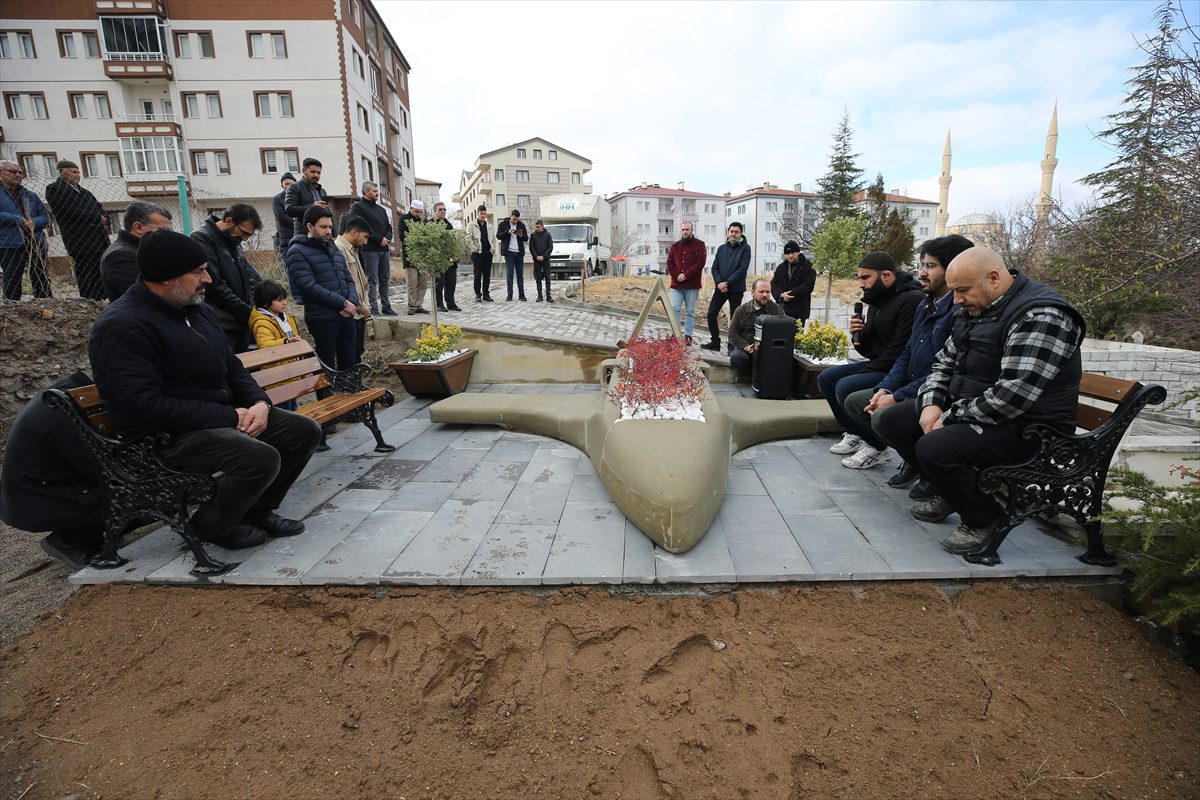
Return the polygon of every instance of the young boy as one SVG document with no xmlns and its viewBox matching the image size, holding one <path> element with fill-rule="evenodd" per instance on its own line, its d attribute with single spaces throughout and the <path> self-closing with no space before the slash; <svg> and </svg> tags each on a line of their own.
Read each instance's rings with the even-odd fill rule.
<svg viewBox="0 0 1200 800">
<path fill-rule="evenodd" d="M 256 308 L 252 310 L 249 322 L 257 347 L 262 349 L 300 340 L 297 324 L 294 316 L 287 312 L 287 290 L 279 283 L 268 280 L 255 286 L 254 299 Z"/>
</svg>

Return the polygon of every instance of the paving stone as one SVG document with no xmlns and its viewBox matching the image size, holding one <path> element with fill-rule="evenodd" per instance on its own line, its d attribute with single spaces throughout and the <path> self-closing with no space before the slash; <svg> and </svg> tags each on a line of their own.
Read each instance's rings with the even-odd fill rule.
<svg viewBox="0 0 1200 800">
<path fill-rule="evenodd" d="M 518 384 L 513 387 L 512 392 L 514 394 L 543 394 L 545 389 L 545 384 Z"/>
<path fill-rule="evenodd" d="M 785 581 L 813 574 L 813 569 L 783 518 L 775 508 L 761 498 L 735 495 L 726 497 L 718 513 L 718 520 L 725 535 L 726 544 L 736 572 L 737 580 L 742 582 Z"/>
<path fill-rule="evenodd" d="M 598 475 L 594 465 L 589 457 L 585 455 L 580 458 L 575 471 L 576 475 L 590 475 L 594 476 Z"/>
<path fill-rule="evenodd" d="M 584 475 L 576 474 L 571 484 L 567 498 L 567 502 L 609 502 L 611 498 L 603 484 L 597 475 Z"/>
<path fill-rule="evenodd" d="M 578 384 L 543 384 L 543 394 L 569 394 L 574 393 L 575 389 Z"/>
<path fill-rule="evenodd" d="M 518 481 L 505 502 L 496 522 L 510 524 L 559 524 L 570 486 L 561 484 L 542 484 L 522 483 Z"/>
<path fill-rule="evenodd" d="M 359 458 L 347 457 L 293 485 L 278 510 L 281 515 L 286 517 L 302 519 L 314 509 L 327 502 L 349 486 L 368 471 L 380 465 L 380 460 L 372 458 Z"/>
<path fill-rule="evenodd" d="M 728 476 L 726 490 L 726 495 L 742 495 L 763 496 L 767 495 L 767 491 L 754 469 L 747 470 L 743 469 L 731 469 Z"/>
<path fill-rule="evenodd" d="M 431 425 L 428 429 L 395 451 L 393 457 L 402 459 L 421 460 L 430 460 L 437 456 L 453 442 L 465 430 L 464 426 L 456 425 Z"/>
<path fill-rule="evenodd" d="M 760 479 L 771 500 L 781 514 L 788 515 L 794 514 L 821 515 L 838 512 L 839 508 L 828 492 L 815 483 L 806 473 L 801 477 L 784 474 L 777 474 L 773 468 L 778 465 L 769 464 L 756 467 L 755 473 Z"/>
<path fill-rule="evenodd" d="M 457 487 L 451 496 L 460 499 L 493 500 L 505 501 L 517 483 L 519 477 L 526 467 L 525 463 L 515 462 L 480 461 Z"/>
<path fill-rule="evenodd" d="M 378 585 L 384 573 L 422 528 L 435 514 L 430 511 L 393 511 L 375 510 L 301 577 L 301 583 L 309 585 Z"/>
<path fill-rule="evenodd" d="M 755 464 L 772 464 L 776 463 L 791 464 L 796 462 L 796 457 L 790 449 L 781 444 L 770 443 L 757 445 L 739 452 L 734 456 L 742 460 L 748 460 Z"/>
<path fill-rule="evenodd" d="M 519 462 L 528 462 L 538 450 L 538 443 L 531 441 L 520 441 L 502 438 L 485 454 L 482 461 Z"/>
<path fill-rule="evenodd" d="M 390 458 L 376 465 L 348 486 L 352 489 L 389 489 L 393 491 L 397 489 L 419 472 L 430 462 L 422 460 L 414 460 Z"/>
<path fill-rule="evenodd" d="M 812 566 L 815 580 L 876 580 L 893 579 L 894 571 L 846 517 L 840 514 L 816 515 L 784 515 L 784 519 L 796 541 Z"/>
<path fill-rule="evenodd" d="M 493 523 L 501 507 L 500 501 L 484 501 L 449 499 L 437 511 L 400 555 L 384 572 L 380 582 L 389 584 L 461 585 L 463 574 Z"/>
<path fill-rule="evenodd" d="M 429 462 L 421 471 L 417 477 L 421 480 L 427 482 L 461 482 L 475 467 L 479 463 L 486 451 L 478 450 L 447 448 Z"/>
<path fill-rule="evenodd" d="M 892 527 L 864 530 L 848 512 L 847 516 L 855 524 L 871 546 L 896 574 L 908 579 L 965 578 L 971 574 L 970 566 L 960 558 L 944 551 L 937 542 L 915 523 L 899 521 Z"/>
<path fill-rule="evenodd" d="M 542 573 L 556 535 L 557 525 L 527 525 L 493 524 L 463 574 L 463 582 L 475 585 L 541 585 Z"/>
<path fill-rule="evenodd" d="M 575 472 L 580 456 L 579 451 L 571 449 L 570 451 L 556 451 L 549 452 L 538 450 L 530 460 L 519 481 L 524 484 L 532 484 L 541 486 L 554 485 L 569 486 L 575 477 Z M 567 452 L 573 453 L 570 455 L 563 455 Z"/>
<path fill-rule="evenodd" d="M 490 450 L 504 434 L 502 428 L 489 426 L 471 426 L 448 446 L 452 449 L 480 449 L 486 451 Z"/>
<path fill-rule="evenodd" d="M 624 555 L 623 559 L 622 582 L 632 584 L 648 584 L 656 581 L 654 550 L 654 543 L 633 522 L 625 519 Z"/>
<path fill-rule="evenodd" d="M 654 551 L 656 582 L 661 584 L 672 583 L 697 583 L 734 582 L 738 573 L 730 554 L 722 524 L 715 519 L 709 529 L 695 546 L 683 554 L 672 554 L 655 545 Z"/>
<path fill-rule="evenodd" d="M 119 549 L 119 554 L 129 562 L 118 568 L 105 570 L 89 567 L 76 572 L 69 577 L 70 582 L 78 585 L 143 582 L 147 576 L 179 557 L 184 544 L 182 539 L 168 527 L 164 526 Z"/>
<path fill-rule="evenodd" d="M 380 510 L 395 511 L 437 511 L 460 485 L 452 482 L 431 482 L 409 481 L 392 494 L 390 498 L 380 506 Z"/>
<path fill-rule="evenodd" d="M 542 576 L 543 584 L 608 583 L 621 583 L 624 565 L 625 519 L 615 504 L 608 502 L 572 502 L 565 505 L 554 542 Z"/>
</svg>

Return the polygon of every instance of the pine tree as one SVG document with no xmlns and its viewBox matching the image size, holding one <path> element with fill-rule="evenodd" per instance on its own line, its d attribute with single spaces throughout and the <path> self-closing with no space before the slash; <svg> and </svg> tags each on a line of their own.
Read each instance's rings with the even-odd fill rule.
<svg viewBox="0 0 1200 800">
<path fill-rule="evenodd" d="M 883 233 L 877 241 L 867 246 L 866 250 L 878 250 L 890 253 L 897 264 L 902 267 L 912 262 L 915 241 L 912 230 L 912 221 L 907 213 L 903 214 L 893 209 L 888 214 Z"/>
<path fill-rule="evenodd" d="M 822 207 L 823 223 L 846 217 L 858 218 L 861 213 L 854 203 L 854 195 L 863 189 L 862 179 L 863 171 L 857 164 L 858 155 L 852 152 L 852 141 L 853 132 L 849 123 L 848 110 L 844 115 L 834 135 L 833 147 L 830 159 L 828 173 L 817 181 Z"/>
<path fill-rule="evenodd" d="M 865 218 L 866 230 L 864 241 L 864 249 L 869 252 L 881 249 L 877 244 L 882 241 L 887 227 L 889 210 L 886 197 L 886 191 L 881 171 L 873 182 L 866 190 L 870 205 Z"/>
</svg>

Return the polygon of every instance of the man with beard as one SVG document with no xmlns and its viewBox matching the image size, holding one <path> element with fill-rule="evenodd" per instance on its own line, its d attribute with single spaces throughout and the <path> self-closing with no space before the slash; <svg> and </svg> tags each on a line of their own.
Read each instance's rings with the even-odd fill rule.
<svg viewBox="0 0 1200 800">
<path fill-rule="evenodd" d="M 257 546 L 272 536 L 292 536 L 304 531 L 304 523 L 279 517 L 275 511 L 311 456 L 322 434 L 319 426 L 311 419 L 272 407 L 268 398 L 229 347 L 220 325 L 204 301 L 206 287 L 211 283 L 202 247 L 191 238 L 170 230 L 157 230 L 143 236 L 137 253 L 141 279 L 98 317 L 89 340 L 89 355 L 99 391 L 118 433 L 129 438 L 150 431 L 163 431 L 170 437 L 160 456 L 173 469 L 217 475 L 214 498 L 198 506 L 188 523 L 189 531 L 201 540 L 231 549 Z"/>
<path fill-rule="evenodd" d="M 80 185 L 81 171 L 75 163 L 65 159 L 57 163 L 59 178 L 46 187 L 45 196 L 62 234 L 64 244 L 73 261 L 77 286 L 82 299 L 103 300 L 105 295 L 100 275 L 100 258 L 109 245 L 107 215 L 92 193 Z"/>
<path fill-rule="evenodd" d="M 304 300 L 305 322 L 314 340 L 314 347 L 320 360 L 329 367 L 341 371 L 348 370 L 356 364 L 356 335 L 354 318 L 359 311 L 360 300 L 352 277 L 341 253 L 333 243 L 333 214 L 326 208 L 313 205 L 305 215 L 306 235 L 294 237 L 287 255 L 288 270 Z"/>
<path fill-rule="evenodd" d="M 209 304 L 217 314 L 231 347 L 236 354 L 249 350 L 250 337 L 249 321 L 254 305 L 254 289 L 262 279 L 243 254 L 242 243 L 254 235 L 263 223 L 255 208 L 247 204 L 234 204 L 220 215 L 210 215 L 202 226 L 190 235 L 204 249 L 212 283 L 207 292 Z"/>
<path fill-rule="evenodd" d="M 284 173 L 280 180 L 281 190 L 273 199 L 273 213 L 276 223 L 276 231 L 274 239 L 274 245 L 281 259 L 286 258 L 286 251 L 291 239 L 294 235 L 294 224 L 291 218 L 286 214 L 286 193 L 288 188 L 297 181 L 290 171 Z"/>
<path fill-rule="evenodd" d="M 368 281 L 367 297 L 360 298 L 364 303 L 368 303 L 371 315 L 398 316 L 390 305 L 389 288 L 391 270 L 390 249 L 393 232 L 389 209 L 378 204 L 379 192 L 378 185 L 371 181 L 364 181 L 361 188 L 362 197 L 351 206 L 348 216 L 361 218 L 368 223 L 370 232 L 366 242 L 359 251 L 362 266 Z"/>
<path fill-rule="evenodd" d="M 856 349 L 866 360 L 828 368 L 818 375 L 818 386 L 836 418 L 846 431 L 842 439 L 829 448 L 831 453 L 847 456 L 842 465 L 859 469 L 890 462 L 891 457 L 886 448 L 876 448 L 853 431 L 852 421 L 845 408 L 846 398 L 855 391 L 875 387 L 887 374 L 907 344 L 916 308 L 923 296 L 917 283 L 911 276 L 898 270 L 894 260 L 888 252 L 878 251 L 865 255 L 860 262 L 857 276 L 868 311 L 865 320 L 855 316 L 851 318 L 850 333 L 857 338 Z"/>
<path fill-rule="evenodd" d="M 458 264 L 456 259 L 434 282 L 434 299 L 439 311 L 459 311 L 463 310 L 455 303 L 455 295 Z M 448 229 L 453 230 L 453 226 L 447 218 L 447 208 L 443 202 L 439 201 L 434 204 L 435 221 Z"/>
<path fill-rule="evenodd" d="M 815 270 L 801 252 L 799 244 L 793 240 L 786 243 L 784 247 L 784 261 L 778 265 L 771 281 L 772 293 L 784 314 L 796 320 L 800 329 L 803 330 L 810 312 L 811 295 L 815 284 L 816 276 Z"/>
<path fill-rule="evenodd" d="M 889 372 L 873 389 L 861 389 L 847 396 L 844 407 L 851 422 L 850 430 L 877 451 L 886 449 L 887 445 L 874 428 L 875 421 L 879 419 L 878 411 L 914 397 L 928 374 L 934 358 L 941 349 L 951 329 L 957 310 L 946 282 L 946 267 L 957 255 L 974 246 L 970 239 L 955 234 L 926 241 L 921 247 L 919 280 L 926 298 L 917 308 L 908 342 Z M 906 461 L 887 484 L 900 489 L 919 478 L 919 467 Z M 933 494 L 922 478 L 909 494 L 912 499 L 927 500 Z M 855 459 L 857 453 L 843 460 L 844 467 L 863 468 Z"/>
<path fill-rule="evenodd" d="M 712 271 L 715 287 L 708 309 L 707 320 L 710 332 L 710 341 L 700 346 L 703 350 L 721 351 L 718 318 L 722 305 L 728 302 L 730 318 L 739 306 L 746 287 L 746 279 L 751 258 L 751 248 L 744 238 L 742 222 L 732 222 L 728 227 L 727 242 L 719 246 L 714 258 Z"/>
<path fill-rule="evenodd" d="M 667 272 L 670 278 L 669 297 L 677 322 L 683 309 L 687 313 L 684 323 L 685 343 L 692 346 L 697 301 L 702 284 L 703 272 L 707 257 L 707 249 L 704 243 L 693 235 L 694 228 L 693 223 L 684 221 L 680 226 L 680 239 L 670 246 L 667 257 Z"/>
<path fill-rule="evenodd" d="M 172 223 L 172 213 L 163 206 L 142 201 L 135 201 L 128 206 L 124 215 L 124 227 L 101 257 L 100 272 L 107 298 L 114 301 L 138 281 L 139 273 L 136 257 L 138 246 L 142 237 L 151 231 L 170 228 Z"/>
<path fill-rule="evenodd" d="M 492 266 L 492 260 L 491 239 L 488 231 L 487 212 L 485 205 L 480 205 L 476 211 L 476 222 L 467 226 L 474 277 L 474 289 L 477 303 L 484 302 L 493 302 L 490 296 L 490 273 Z"/>
</svg>

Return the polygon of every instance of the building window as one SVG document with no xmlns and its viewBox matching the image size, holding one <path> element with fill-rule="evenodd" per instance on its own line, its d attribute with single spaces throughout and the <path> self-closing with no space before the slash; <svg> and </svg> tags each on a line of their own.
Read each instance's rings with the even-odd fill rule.
<svg viewBox="0 0 1200 800">
<path fill-rule="evenodd" d="M 411 160 L 411 156 L 409 152 L 406 148 L 403 151 L 403 159 L 405 167 L 411 169 L 412 165 Z"/>
<path fill-rule="evenodd" d="M 36 58 L 36 51 L 31 31 L 0 31 L 0 58 L 8 59 L 16 56 L 25 59 L 31 59 Z"/>
<path fill-rule="evenodd" d="M 83 176 L 88 178 L 99 177 L 99 160 L 97 154 L 81 154 L 80 166 Z"/>
<path fill-rule="evenodd" d="M 200 151 L 193 150 L 191 154 L 193 172 L 197 175 L 207 175 L 211 174 L 222 175 L 231 175 L 228 150 Z"/>
<path fill-rule="evenodd" d="M 215 58 L 215 51 L 213 41 L 213 36 L 211 32 L 192 32 L 176 31 L 174 35 L 174 46 L 176 58 L 192 58 L 194 53 L 201 58 Z M 196 44 L 193 48 L 193 39 Z"/>
<path fill-rule="evenodd" d="M 215 92 L 185 93 L 181 95 L 184 105 L 184 118 L 197 118 L 201 116 L 200 109 L 202 105 L 206 109 L 208 118 L 221 118 L 223 114 L 219 93 Z"/>
<path fill-rule="evenodd" d="M 68 100 L 72 118 L 88 118 L 86 96 L 81 93 L 68 93 Z"/>
<path fill-rule="evenodd" d="M 542 160 L 542 150 L 538 149 L 533 149 L 533 159 L 538 160 Z"/>
<path fill-rule="evenodd" d="M 504 170 L 499 168 L 493 170 L 493 176 L 494 180 L 499 181 L 504 181 L 505 177 Z"/>
<path fill-rule="evenodd" d="M 572 172 L 571 177 L 571 184 L 581 184 L 581 174 L 577 172 Z"/>
<path fill-rule="evenodd" d="M 258 59 L 269 58 L 282 59 L 287 58 L 287 52 L 285 34 L 281 31 L 259 31 L 247 33 L 248 53 L 251 58 Z"/>
<path fill-rule="evenodd" d="M 506 200 L 506 195 L 502 193 L 495 195 L 495 202 L 496 206 L 501 207 L 505 206 Z"/>
<path fill-rule="evenodd" d="M 360 164 L 363 177 L 367 180 L 374 181 L 372 166 L 370 159 L 363 154 L 360 158 Z"/>
<path fill-rule="evenodd" d="M 547 183 L 560 183 L 560 174 L 555 171 L 549 171 L 546 173 Z"/>
<path fill-rule="evenodd" d="M 84 46 L 84 53 L 87 58 L 97 59 L 101 56 L 98 33 L 91 31 L 85 31 L 81 33 Z"/>
<path fill-rule="evenodd" d="M 122 177 L 122 170 L 119 155 L 110 153 L 111 154 L 105 154 L 105 158 L 107 165 L 108 177 Z"/>
<path fill-rule="evenodd" d="M 745 214 L 746 206 L 743 204 L 738 206 L 738 214 L 741 215 Z"/>
<path fill-rule="evenodd" d="M 361 79 L 365 79 L 365 63 L 363 57 L 356 49 L 352 48 L 352 53 L 355 71 Z"/>
<path fill-rule="evenodd" d="M 530 195 L 523 195 L 519 194 L 517 197 L 517 203 L 518 207 L 527 208 L 530 206 Z"/>
<path fill-rule="evenodd" d="M 526 170 L 516 170 L 516 182 L 529 182 L 529 172 Z"/>
<path fill-rule="evenodd" d="M 95 93 L 92 95 L 97 111 L 97 118 L 102 119 L 108 119 L 112 117 L 111 109 L 107 93 Z"/>
<path fill-rule="evenodd" d="M 372 95 L 375 100 L 381 100 L 382 96 L 382 88 L 380 73 L 379 69 L 372 63 L 369 70 L 370 84 Z"/>
<path fill-rule="evenodd" d="M 49 119 L 44 93 L 3 93 L 7 114 L 10 119 L 26 119 L 26 108 L 30 108 L 32 119 L 44 120 Z"/>
<path fill-rule="evenodd" d="M 166 60 L 166 50 L 162 24 L 158 17 L 106 16 L 100 18 L 105 50 L 110 60 Z"/>
<path fill-rule="evenodd" d="M 390 196 L 390 190 L 389 171 L 385 162 L 381 159 L 377 159 L 376 163 L 377 165 L 378 181 L 381 192 L 386 196 Z"/>
<path fill-rule="evenodd" d="M 57 171 L 56 166 L 58 160 L 57 153 L 17 153 L 17 160 L 27 178 L 55 178 Z"/>
<path fill-rule="evenodd" d="M 125 173 L 144 173 L 165 172 L 178 173 L 183 167 L 180 139 L 173 137 L 134 137 L 120 137 Z"/>
<path fill-rule="evenodd" d="M 926 208 L 925 208 L 921 210 L 921 216 L 927 219 L 930 215 L 930 209 Z"/>
<path fill-rule="evenodd" d="M 279 107 L 279 116 L 285 118 L 294 116 L 291 92 L 254 92 L 254 98 L 256 117 L 272 117 L 272 97 L 276 98 L 273 103 Z"/>
<path fill-rule="evenodd" d="M 558 155 L 556 150 L 550 149 L 552 150 L 548 150 L 548 160 L 556 161 L 558 159 Z"/>
<path fill-rule="evenodd" d="M 59 32 L 59 41 L 60 57 L 65 58 L 74 59 L 78 57 L 74 32 Z"/>
<path fill-rule="evenodd" d="M 264 174 L 275 174 L 285 171 L 299 172 L 299 164 L 298 149 L 284 149 L 262 148 L 260 152 L 260 162 Z"/>
<path fill-rule="evenodd" d="M 523 148 L 517 148 L 517 159 L 526 159 L 526 150 Z"/>
<path fill-rule="evenodd" d="M 357 121 L 360 128 L 369 132 L 370 128 L 369 121 L 369 116 L 367 110 L 360 104 L 356 104 Z"/>
</svg>

